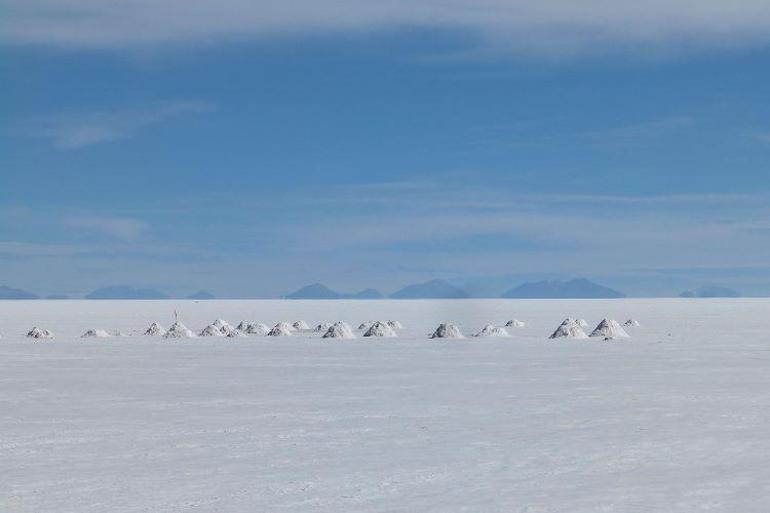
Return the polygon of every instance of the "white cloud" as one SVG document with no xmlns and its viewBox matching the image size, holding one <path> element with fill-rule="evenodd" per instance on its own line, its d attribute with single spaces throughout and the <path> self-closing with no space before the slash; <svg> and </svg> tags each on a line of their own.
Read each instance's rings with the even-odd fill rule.
<svg viewBox="0 0 770 513">
<path fill-rule="evenodd" d="M 89 216 L 87 217 L 71 217 L 66 219 L 65 223 L 69 226 L 76 229 L 109 236 L 109 237 L 121 240 L 130 241 L 138 239 L 146 232 L 148 227 L 143 221 L 129 218 L 113 218 L 105 217 Z"/>
<path fill-rule="evenodd" d="M 721 0 L 475 0 L 276 0 L 38 0 L 0 0 L 4 14 L 0 23 L 0 40 L 10 43 L 26 43 L 81 47 L 120 47 L 191 41 L 229 40 L 247 37 L 262 37 L 285 33 L 376 30 L 415 26 L 469 30 L 479 33 L 489 46 L 507 51 L 567 54 L 640 48 L 655 50 L 696 46 L 726 47 L 767 42 L 770 38 L 770 4 L 765 0 L 743 0 L 736 2 Z"/>
<path fill-rule="evenodd" d="M 13 133 L 24 136 L 47 139 L 58 149 L 77 149 L 97 144 L 130 138 L 140 130 L 149 126 L 167 121 L 183 114 L 207 112 L 215 109 L 212 104 L 200 101 L 176 101 L 174 102 L 164 102 L 140 108 L 63 114 L 28 119 L 12 129 Z"/>
</svg>

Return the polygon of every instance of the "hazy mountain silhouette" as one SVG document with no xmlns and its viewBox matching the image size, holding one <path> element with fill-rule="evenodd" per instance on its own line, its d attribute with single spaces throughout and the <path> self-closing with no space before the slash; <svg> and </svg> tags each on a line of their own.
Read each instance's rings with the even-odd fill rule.
<svg viewBox="0 0 770 513">
<path fill-rule="evenodd" d="M 443 280 L 437 279 L 422 283 L 408 285 L 394 293 L 390 297 L 396 299 L 450 299 L 469 298 L 470 296 L 467 292 Z"/>
<path fill-rule="evenodd" d="M 369 288 L 353 294 L 343 293 L 339 293 L 320 283 L 315 283 L 301 288 L 285 297 L 289 299 L 376 299 L 384 297 L 378 290 Z"/>
<path fill-rule="evenodd" d="M 38 296 L 35 294 L 21 289 L 13 288 L 5 286 L 0 286 L 0 299 L 22 299 L 26 300 L 33 299 L 38 299 Z"/>
<path fill-rule="evenodd" d="M 505 298 L 557 299 L 602 298 L 620 298 L 625 297 L 625 294 L 582 278 L 570 280 L 565 282 L 556 280 L 525 283 L 509 290 L 501 296 Z"/>
<path fill-rule="evenodd" d="M 287 295 L 286 298 L 291 299 L 339 299 L 341 295 L 324 285 L 319 283 L 315 283 L 303 287 Z"/>
<path fill-rule="evenodd" d="M 355 299 L 381 299 L 385 297 L 379 290 L 371 288 L 367 288 L 357 293 L 350 295 L 350 298 Z"/>
</svg>

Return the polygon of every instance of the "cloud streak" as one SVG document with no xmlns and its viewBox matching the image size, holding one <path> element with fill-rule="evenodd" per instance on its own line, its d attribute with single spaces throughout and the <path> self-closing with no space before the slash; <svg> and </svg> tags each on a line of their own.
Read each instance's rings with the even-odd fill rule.
<svg viewBox="0 0 770 513">
<path fill-rule="evenodd" d="M 131 138 L 143 129 L 184 115 L 209 112 L 216 109 L 213 104 L 201 101 L 172 101 L 139 108 L 129 109 L 117 109 L 109 111 L 96 111 L 72 114 L 61 114 L 29 119 L 15 126 L 11 131 L 17 135 L 49 140 L 55 148 L 66 150 L 73 150 L 104 143 Z"/>
<path fill-rule="evenodd" d="M 399 0 L 222 0 L 215 2 L 208 0 L 69 0 L 65 3 L 58 0 L 1 0 L 3 18 L 0 22 L 0 41 L 11 44 L 38 44 L 70 47 L 115 48 L 202 41 L 224 41 L 292 34 L 374 31 L 418 27 L 471 31 L 488 47 L 525 54 L 542 53 L 565 55 L 599 51 L 603 53 L 632 49 L 665 50 L 704 46 L 723 48 L 770 42 L 770 4 L 763 0 L 728 2 L 721 0 L 649 0 L 645 2 L 626 0 L 550 0 L 538 2 L 530 0 L 422 0 L 411 2 Z"/>
<path fill-rule="evenodd" d="M 66 219 L 65 224 L 78 230 L 107 236 L 115 239 L 127 241 L 133 241 L 138 239 L 147 232 L 148 228 L 147 224 L 140 220 L 128 218 L 115 218 L 91 216 L 85 217 L 73 217 Z"/>
</svg>

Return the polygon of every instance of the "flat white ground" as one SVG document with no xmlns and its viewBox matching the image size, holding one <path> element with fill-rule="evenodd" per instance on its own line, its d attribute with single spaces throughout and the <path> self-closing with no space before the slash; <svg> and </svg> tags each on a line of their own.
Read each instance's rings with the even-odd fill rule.
<svg viewBox="0 0 770 513">
<path fill-rule="evenodd" d="M 460 301 L 119 301 L 0 302 L 0 466 L 0 511 L 5 512 L 475 512 L 766 512 L 770 501 L 770 300 L 647 300 L 569 301 L 466 300 Z M 278 339 L 265 338 L 168 340 L 138 336 L 107 339 L 79 339 L 89 327 L 138 333 L 156 319 L 168 327 L 175 307 L 189 328 L 197 331 L 220 316 L 234 324 L 244 319 L 274 324 L 280 320 L 347 321 L 398 319 L 407 327 L 398 339 L 321 340 L 316 334 Z M 629 329 L 630 341 L 549 341 L 545 339 L 567 315 L 586 318 L 593 327 L 603 316 L 638 319 L 643 326 Z M 502 324 L 512 317 L 528 322 L 525 328 L 511 328 L 512 339 L 428 340 L 427 335 L 442 321 L 455 321 L 468 336 L 489 322 Z M 22 336 L 34 325 L 56 332 L 54 341 L 31 341 Z"/>
</svg>

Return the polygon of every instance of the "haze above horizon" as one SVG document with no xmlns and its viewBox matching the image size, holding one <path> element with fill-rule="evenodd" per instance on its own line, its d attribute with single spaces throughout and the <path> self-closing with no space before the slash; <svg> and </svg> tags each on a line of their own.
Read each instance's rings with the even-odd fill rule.
<svg viewBox="0 0 770 513">
<path fill-rule="evenodd" d="M 438 278 L 484 290 L 504 290 L 517 283 L 584 276 L 633 296 L 668 295 L 712 285 L 734 288 L 746 295 L 770 295 L 769 184 L 766 168 L 770 154 L 770 108 L 764 88 L 770 74 L 770 6 L 762 2 L 689 2 L 509 1 L 411 2 L 222 2 L 139 1 L 126 8 L 118 2 L 0 0 L 0 71 L 6 100 L 0 107 L 0 283 L 45 294 L 81 296 L 103 285 L 125 283 L 183 296 L 203 288 L 220 297 L 279 296 L 315 281 L 346 292 L 371 287 L 385 291 Z"/>
</svg>

